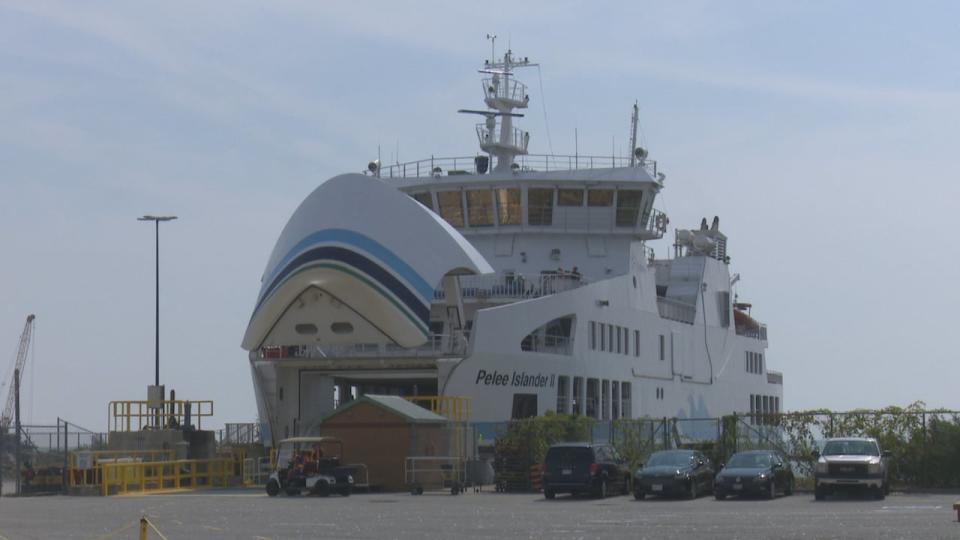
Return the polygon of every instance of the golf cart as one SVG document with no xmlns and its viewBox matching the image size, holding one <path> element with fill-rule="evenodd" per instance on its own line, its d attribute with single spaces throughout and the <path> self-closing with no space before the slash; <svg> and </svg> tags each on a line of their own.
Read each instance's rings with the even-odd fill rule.
<svg viewBox="0 0 960 540">
<path fill-rule="evenodd" d="M 343 444 L 340 439 L 332 437 L 295 437 L 281 440 L 278 446 L 276 468 L 271 474 L 266 484 L 266 493 L 272 497 L 282 492 L 288 495 L 299 495 L 305 492 L 323 497 L 336 493 L 346 497 L 351 494 L 354 481 L 350 469 L 339 466 L 343 452 Z"/>
</svg>

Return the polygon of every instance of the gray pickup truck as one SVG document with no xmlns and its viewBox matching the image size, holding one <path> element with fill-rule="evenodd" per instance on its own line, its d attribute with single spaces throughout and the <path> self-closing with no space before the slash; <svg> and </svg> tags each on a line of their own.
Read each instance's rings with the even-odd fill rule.
<svg viewBox="0 0 960 540">
<path fill-rule="evenodd" d="M 825 441 L 822 451 L 814 451 L 813 455 L 816 460 L 814 472 L 815 482 L 815 500 L 821 500 L 839 489 L 866 489 L 878 499 L 884 499 L 889 492 L 888 460 L 890 452 L 882 452 L 876 438 L 832 438 Z"/>
</svg>

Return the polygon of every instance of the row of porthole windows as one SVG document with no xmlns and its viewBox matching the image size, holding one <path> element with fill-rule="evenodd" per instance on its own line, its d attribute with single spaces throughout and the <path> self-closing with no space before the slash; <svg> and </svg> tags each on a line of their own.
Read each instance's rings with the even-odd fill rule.
<svg viewBox="0 0 960 540">
<path fill-rule="evenodd" d="M 486 188 L 441 191 L 433 192 L 415 192 L 410 195 L 426 207 L 437 212 L 442 218 L 455 227 L 479 227 L 521 225 L 523 218 L 522 188 Z M 642 209 L 643 190 L 626 190 L 602 189 L 529 187 L 527 191 L 527 225 L 548 226 L 553 224 L 553 207 L 583 207 L 585 201 L 587 207 L 616 207 L 616 227 L 634 227 Z"/>
<path fill-rule="evenodd" d="M 750 351 L 746 351 L 746 371 L 750 373 L 763 374 L 763 354 Z"/>
<path fill-rule="evenodd" d="M 572 377 L 562 375 L 557 377 L 557 401 L 556 412 L 582 415 L 599 420 L 607 420 L 632 417 L 632 386 L 630 382 L 594 378 Z"/>
<path fill-rule="evenodd" d="M 639 330 L 593 321 L 589 321 L 589 350 L 597 350 L 616 354 L 631 355 L 631 350 L 634 357 L 640 357 L 641 346 Z M 659 356 L 660 361 L 666 360 L 666 338 L 665 334 L 658 334 Z"/>
<path fill-rule="evenodd" d="M 780 412 L 780 397 L 774 396 L 750 394 L 750 423 L 761 425 L 771 424 L 772 420 L 764 415 L 776 414 Z"/>
</svg>

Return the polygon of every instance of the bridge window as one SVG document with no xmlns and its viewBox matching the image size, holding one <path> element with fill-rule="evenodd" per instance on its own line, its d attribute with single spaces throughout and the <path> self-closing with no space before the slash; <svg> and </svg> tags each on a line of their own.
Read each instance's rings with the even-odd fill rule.
<svg viewBox="0 0 960 540">
<path fill-rule="evenodd" d="M 631 227 L 636 225 L 642 199 L 642 190 L 620 190 L 617 195 L 616 226 L 625 227 Z"/>
<path fill-rule="evenodd" d="M 519 188 L 502 188 L 496 190 L 496 199 L 498 214 L 499 225 L 521 225 L 522 213 L 521 192 Z"/>
<path fill-rule="evenodd" d="M 528 191 L 528 225 L 552 225 L 552 216 L 554 192 L 553 188 L 530 188 Z"/>
<path fill-rule="evenodd" d="M 419 192 L 411 195 L 415 200 L 423 205 L 428 209 L 433 210 L 433 206 L 432 197 L 430 192 Z"/>
<path fill-rule="evenodd" d="M 441 217 L 454 227 L 464 227 L 464 217 L 462 200 L 460 191 L 443 191 L 437 193 L 438 203 Z"/>
<path fill-rule="evenodd" d="M 558 206 L 566 206 L 579 207 L 583 206 L 584 198 L 584 193 L 582 189 L 558 189 Z"/>
<path fill-rule="evenodd" d="M 335 322 L 331 324 L 331 331 L 336 334 L 348 334 L 353 333 L 354 329 L 353 325 L 349 322 Z"/>
<path fill-rule="evenodd" d="M 588 192 L 588 206 L 593 207 L 607 207 L 613 205 L 613 197 L 614 191 L 609 189 L 590 189 Z"/>
<path fill-rule="evenodd" d="M 490 226 L 494 226 L 494 211 L 492 198 L 492 194 L 490 190 L 467 190 L 466 193 L 469 224 L 473 227 Z"/>
</svg>

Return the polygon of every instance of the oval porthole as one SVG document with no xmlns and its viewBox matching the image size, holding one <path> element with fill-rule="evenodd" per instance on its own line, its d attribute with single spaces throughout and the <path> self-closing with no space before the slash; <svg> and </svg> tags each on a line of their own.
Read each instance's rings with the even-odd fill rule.
<svg viewBox="0 0 960 540">
<path fill-rule="evenodd" d="M 295 325 L 295 330 L 298 334 L 303 335 L 314 335 L 318 333 L 318 328 L 315 324 L 309 323 L 304 324 L 299 324 Z"/>
<path fill-rule="evenodd" d="M 348 322 L 336 322 L 331 324 L 331 331 L 336 334 L 347 334 L 352 333 L 354 329 L 352 324 Z"/>
</svg>

